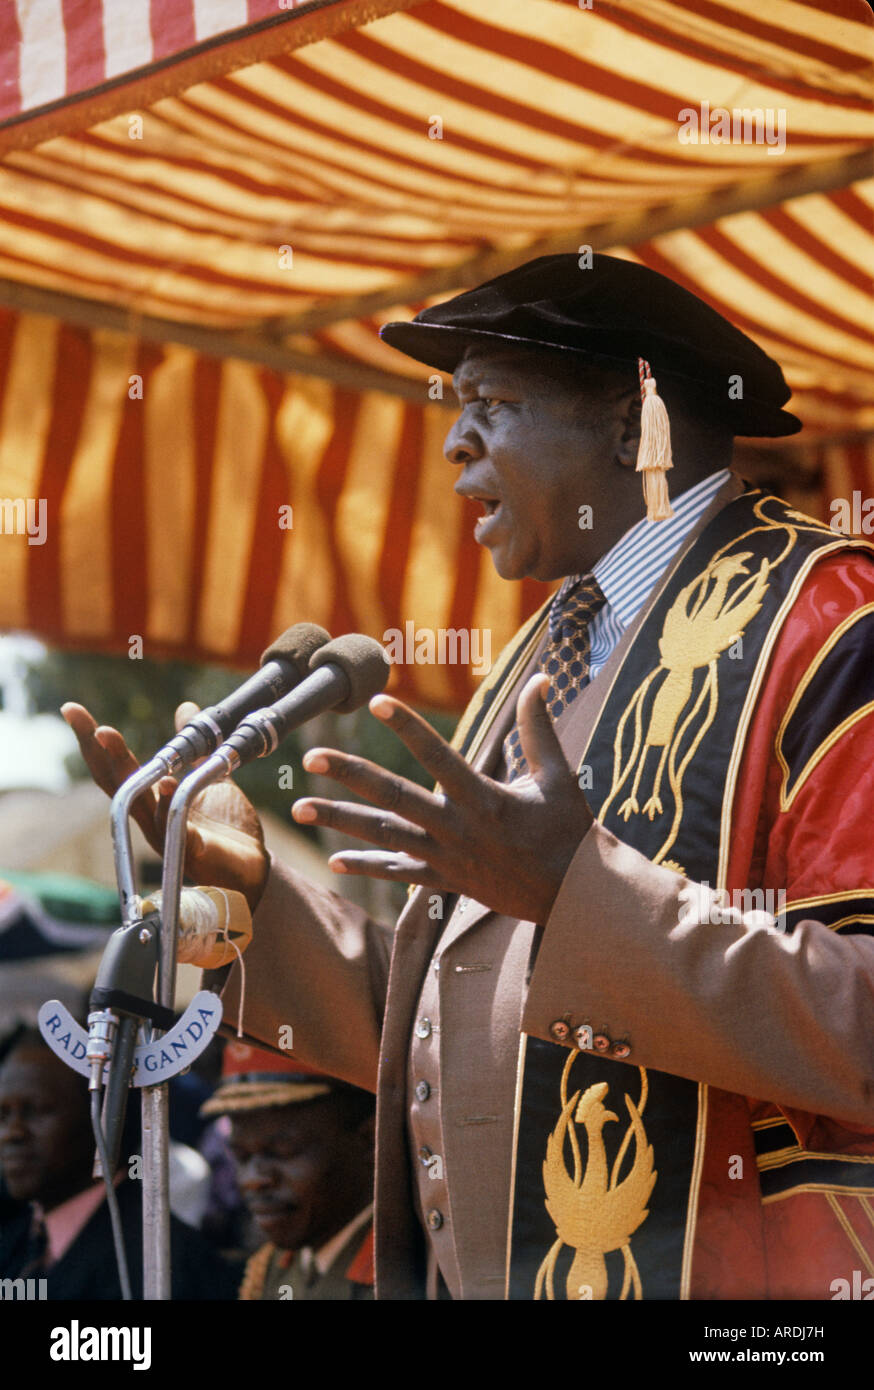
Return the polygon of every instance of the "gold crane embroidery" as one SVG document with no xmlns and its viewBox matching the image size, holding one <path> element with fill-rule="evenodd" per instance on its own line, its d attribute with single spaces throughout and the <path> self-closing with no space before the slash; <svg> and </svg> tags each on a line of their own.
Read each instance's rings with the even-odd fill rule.
<svg viewBox="0 0 874 1390">
<path fill-rule="evenodd" d="M 565 1281 L 568 1300 L 607 1298 L 608 1280 L 605 1253 L 621 1248 L 624 1259 L 624 1278 L 619 1298 L 625 1299 L 632 1284 L 636 1300 L 643 1297 L 639 1273 L 629 1240 L 648 1215 L 647 1203 L 658 1175 L 653 1166 L 653 1149 L 647 1142 L 642 1117 L 647 1095 L 647 1072 L 641 1067 L 641 1096 L 639 1109 L 627 1094 L 624 1099 L 631 1120 L 608 1178 L 607 1156 L 602 1131 L 607 1121 L 618 1121 L 617 1115 L 602 1105 L 609 1086 L 603 1081 L 567 1097 L 568 1074 L 579 1053 L 571 1052 L 563 1071 L 561 1082 L 561 1115 L 547 1142 L 543 1173 L 547 1210 L 554 1223 L 557 1237 L 541 1264 L 536 1279 L 534 1297 L 555 1300 L 554 1271 L 561 1248 L 566 1245 L 576 1251 Z M 635 1159 L 630 1173 L 618 1183 L 619 1171 L 633 1135 L 635 1142 Z M 575 1125 L 585 1127 L 588 1149 L 584 1173 Z M 573 1177 L 567 1170 L 564 1154 L 565 1138 L 570 1141 L 574 1164 Z"/>
<path fill-rule="evenodd" d="M 686 766 L 715 718 L 718 701 L 716 666 L 718 657 L 741 637 L 747 625 L 759 611 L 769 582 L 770 568 L 767 558 L 762 560 L 757 571 L 751 576 L 746 562 L 751 559 L 751 551 L 716 556 L 698 576 L 682 589 L 666 615 L 659 643 L 660 664 L 643 679 L 618 723 L 614 747 L 614 775 L 610 793 L 599 814 L 600 820 L 633 774 L 632 787 L 617 812 L 626 821 L 640 813 L 639 796 L 649 750 L 661 750 L 650 793 L 642 812 L 652 821 L 663 814 L 662 785 L 666 768 L 675 808 L 674 828 L 655 861 L 673 844 L 682 814 L 682 781 Z M 650 707 L 645 736 L 642 729 L 647 692 L 659 676 L 663 676 Z M 631 751 L 622 761 L 626 732 L 630 719 L 634 719 Z M 695 673 L 703 669 L 707 672 L 695 695 Z M 729 594 L 729 585 L 741 575 L 750 576 Z M 691 727 L 694 731 L 687 750 L 679 757 Z"/>
</svg>

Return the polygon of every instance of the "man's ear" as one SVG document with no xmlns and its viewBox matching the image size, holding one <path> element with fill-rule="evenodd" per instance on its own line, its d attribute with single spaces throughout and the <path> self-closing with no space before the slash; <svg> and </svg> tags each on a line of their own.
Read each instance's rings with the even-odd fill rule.
<svg viewBox="0 0 874 1390">
<path fill-rule="evenodd" d="M 615 457 L 617 462 L 624 467 L 635 467 L 637 459 L 640 441 L 641 417 L 641 400 L 639 392 L 635 389 L 628 393 L 618 405 L 618 436 L 615 448 Z"/>
</svg>

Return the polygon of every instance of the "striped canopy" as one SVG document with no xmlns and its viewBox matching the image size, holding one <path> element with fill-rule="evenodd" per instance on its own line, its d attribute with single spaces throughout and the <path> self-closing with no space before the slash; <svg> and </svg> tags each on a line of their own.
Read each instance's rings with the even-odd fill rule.
<svg viewBox="0 0 874 1390">
<path fill-rule="evenodd" d="M 874 495 L 874 346 L 872 340 L 871 12 L 863 0 L 592 0 L 381 0 L 18 0 L 0 11 L 0 629 L 27 628 L 58 644 L 124 652 L 138 635 L 146 653 L 252 663 L 274 633 L 302 617 L 342 630 L 475 629 L 489 633 L 492 655 L 543 595 L 538 584 L 505 585 L 472 539 L 473 514 L 454 495 L 442 451 L 451 393 L 426 369 L 379 343 L 378 327 L 538 254 L 594 247 L 638 260 L 671 276 L 730 317 L 782 363 L 806 432 L 786 446 L 741 450 L 744 466 L 827 519 L 832 499 Z M 399 667 L 403 692 L 433 705 L 459 705 L 476 679 L 467 665 L 454 662 Z"/>
</svg>

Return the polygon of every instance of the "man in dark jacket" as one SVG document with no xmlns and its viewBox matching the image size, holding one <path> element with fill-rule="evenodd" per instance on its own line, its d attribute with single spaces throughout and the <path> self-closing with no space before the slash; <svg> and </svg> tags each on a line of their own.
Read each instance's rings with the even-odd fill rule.
<svg viewBox="0 0 874 1390">
<path fill-rule="evenodd" d="M 17 1029 L 0 1052 L 0 1164 L 10 1196 L 23 1205 L 0 1225 L 0 1280 L 32 1281 L 36 1295 L 58 1300 L 121 1299 L 121 1294 L 104 1185 L 92 1178 L 94 1146 L 90 1123 L 86 1082 L 53 1054 L 35 1030 Z M 234 1298 L 240 1270 L 221 1259 L 195 1230 L 171 1218 L 173 1299 L 227 1299 Z M 116 1187 L 134 1299 L 142 1297 L 142 1203 L 140 1186 L 125 1175 Z M 28 1286 L 3 1283 L 3 1297 L 26 1297 Z"/>
</svg>

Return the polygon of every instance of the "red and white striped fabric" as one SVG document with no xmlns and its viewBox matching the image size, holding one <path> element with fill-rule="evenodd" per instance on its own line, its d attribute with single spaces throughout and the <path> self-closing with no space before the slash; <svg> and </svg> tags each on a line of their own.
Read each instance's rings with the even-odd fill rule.
<svg viewBox="0 0 874 1390">
<path fill-rule="evenodd" d="M 284 51 L 401 7 L 402 3 L 361 0 L 4 0 L 0 8 L 0 127 L 27 124 L 26 143 L 55 130 L 82 128 L 107 111 L 145 103 L 208 76 L 257 60 L 266 52 Z"/>
</svg>

